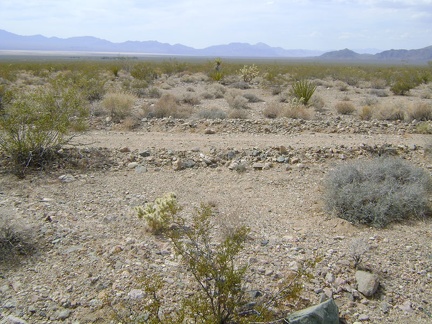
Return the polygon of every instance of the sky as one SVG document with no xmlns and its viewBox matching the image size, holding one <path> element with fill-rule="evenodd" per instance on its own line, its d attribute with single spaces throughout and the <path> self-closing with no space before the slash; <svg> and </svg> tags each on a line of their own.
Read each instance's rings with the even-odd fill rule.
<svg viewBox="0 0 432 324">
<path fill-rule="evenodd" d="M 174 44 L 178 43 L 196 48 L 204 48 L 209 46 L 239 42 L 254 44 L 262 42 L 272 46 L 288 49 L 335 50 L 347 48 L 354 50 L 371 48 L 380 50 L 395 49 L 417 49 L 432 45 L 432 0 L 386 0 L 382 1 L 368 0 L 364 1 L 350 0 L 216 0 L 72 0 L 0 0 L 0 29 L 21 35 L 37 35 L 65 38 L 77 36 L 93 36 L 114 42 L 155 40 L 165 43 Z"/>
</svg>

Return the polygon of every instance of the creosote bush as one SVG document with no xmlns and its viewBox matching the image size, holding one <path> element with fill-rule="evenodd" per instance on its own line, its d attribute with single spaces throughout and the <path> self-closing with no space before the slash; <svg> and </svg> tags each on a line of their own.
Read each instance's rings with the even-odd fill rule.
<svg viewBox="0 0 432 324">
<path fill-rule="evenodd" d="M 423 219 L 431 214 L 429 199 L 432 187 L 430 175 L 422 169 L 415 166 L 408 162 L 397 158 L 383 157 L 365 161 L 356 161 L 341 165 L 329 173 L 325 181 L 325 193 L 324 198 L 327 210 L 339 217 L 356 224 L 365 224 L 377 227 L 383 227 L 392 222 L 401 221 L 412 218 L 417 219 Z"/>
<path fill-rule="evenodd" d="M 68 134 L 73 129 L 84 129 L 85 120 L 88 115 L 87 103 L 73 84 L 62 79 L 52 87 L 42 87 L 31 91 L 12 94 L 9 102 L 5 105 L 0 113 L 0 148 L 11 160 L 16 174 L 23 177 L 27 167 L 41 167 L 47 164 L 54 156 L 55 151 L 62 145 L 67 144 L 71 138 Z"/>
</svg>

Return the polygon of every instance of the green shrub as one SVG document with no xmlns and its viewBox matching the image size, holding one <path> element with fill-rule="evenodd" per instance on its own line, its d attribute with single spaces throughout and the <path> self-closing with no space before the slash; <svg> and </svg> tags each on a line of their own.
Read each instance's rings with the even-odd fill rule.
<svg viewBox="0 0 432 324">
<path fill-rule="evenodd" d="M 202 205 L 192 216 L 191 224 L 179 213 L 181 209 L 178 205 L 174 194 L 168 194 L 143 207 L 137 207 L 138 217 L 145 219 L 149 228 L 155 233 L 163 234 L 172 244 L 174 250 L 191 273 L 197 285 L 198 290 L 194 295 L 184 298 L 182 307 L 183 311 L 182 317 L 200 323 L 232 323 L 241 321 L 239 310 L 245 303 L 244 278 L 248 266 L 240 266 L 236 264 L 236 257 L 242 250 L 249 231 L 245 226 L 234 229 L 225 235 L 219 243 L 211 242 L 214 234 L 214 226 L 212 222 L 214 215 L 212 209 L 209 205 Z M 153 312 L 149 315 L 155 317 L 155 323 L 163 322 L 162 315 L 158 314 L 159 304 L 153 304 Z M 146 290 L 153 291 L 153 297 L 160 286 L 156 286 Z"/>
<path fill-rule="evenodd" d="M 13 96 L 10 102 L 5 106 L 0 115 L 0 148 L 10 157 L 18 175 L 23 175 L 27 167 L 32 166 L 40 167 L 46 164 L 53 156 L 53 152 L 60 146 L 69 142 L 71 137 L 66 136 L 72 128 L 82 129 L 88 113 L 87 105 L 76 88 L 64 83 L 56 88 L 37 89 L 31 92 L 24 92 Z"/>
<path fill-rule="evenodd" d="M 324 198 L 326 209 L 341 218 L 353 223 L 371 225 L 375 227 L 383 227 L 394 221 L 400 221 L 411 218 L 422 219 L 430 215 L 430 210 L 429 196 L 431 192 L 431 178 L 427 172 L 401 159 L 386 157 L 363 161 L 351 162 L 340 166 L 329 173 L 325 181 L 325 193 Z"/>
<path fill-rule="evenodd" d="M 418 124 L 417 124 L 415 128 L 415 132 L 421 134 L 432 134 L 432 126 L 427 122 L 422 122 Z"/>
<path fill-rule="evenodd" d="M 209 75 L 210 78 L 214 81 L 219 82 L 223 80 L 224 74 L 222 71 L 218 71 L 214 70 L 216 71 L 212 71 Z"/>
<path fill-rule="evenodd" d="M 408 93 L 411 89 L 415 88 L 415 84 L 412 83 L 412 82 L 404 80 L 398 80 L 391 86 L 390 90 L 396 95 L 404 95 Z"/>
<path fill-rule="evenodd" d="M 301 80 L 292 84 L 291 90 L 291 94 L 305 105 L 307 105 L 310 99 L 314 93 L 316 89 L 316 85 L 313 84 L 313 83 L 306 80 Z"/>
<path fill-rule="evenodd" d="M 136 79 L 149 82 L 149 83 L 157 79 L 158 75 L 156 71 L 152 65 L 148 63 L 136 63 L 132 68 L 130 72 L 131 76 L 135 78 Z"/>
</svg>

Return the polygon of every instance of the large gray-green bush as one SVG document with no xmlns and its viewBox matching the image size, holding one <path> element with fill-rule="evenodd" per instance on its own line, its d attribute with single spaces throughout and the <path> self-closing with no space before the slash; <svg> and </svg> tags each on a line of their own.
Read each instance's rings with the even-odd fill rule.
<svg viewBox="0 0 432 324">
<path fill-rule="evenodd" d="M 350 162 L 339 166 L 329 173 L 324 183 L 325 187 L 324 197 L 326 209 L 341 218 L 354 223 L 367 224 L 376 227 L 383 227 L 392 222 L 412 218 L 423 219 L 431 214 L 429 199 L 431 192 L 431 177 L 426 171 L 404 160 L 398 158 L 384 157 L 365 161 Z"/>
</svg>

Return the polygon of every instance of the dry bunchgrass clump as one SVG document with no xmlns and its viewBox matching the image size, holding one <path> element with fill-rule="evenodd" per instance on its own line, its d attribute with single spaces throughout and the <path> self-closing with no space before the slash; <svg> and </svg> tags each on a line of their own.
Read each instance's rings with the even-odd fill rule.
<svg viewBox="0 0 432 324">
<path fill-rule="evenodd" d="M 134 104 L 138 98 L 134 95 L 129 93 L 119 92 L 113 92 L 111 93 L 107 93 L 101 103 L 101 105 L 106 112 L 112 117 L 114 121 L 119 121 L 131 115 Z"/>
<path fill-rule="evenodd" d="M 325 103 L 323 98 L 317 95 L 314 95 L 311 100 L 310 103 L 311 106 L 315 108 L 316 111 L 320 112 L 324 111 Z"/>
<path fill-rule="evenodd" d="M 213 98 L 217 99 L 224 98 L 224 96 L 226 92 L 226 90 L 225 86 L 215 83 L 217 84 L 212 84 L 211 86 L 207 87 L 206 95 L 204 96 L 208 97 L 205 99 L 213 99 Z"/>
<path fill-rule="evenodd" d="M 186 104 L 193 106 L 199 105 L 201 103 L 200 99 L 196 96 L 189 93 L 188 93 L 184 95 L 181 101 Z"/>
<path fill-rule="evenodd" d="M 228 116 L 227 115 L 222 109 L 216 107 L 212 107 L 210 108 L 205 108 L 199 111 L 198 113 L 198 117 L 202 119 L 224 119 Z"/>
<path fill-rule="evenodd" d="M 405 112 L 403 108 L 399 105 L 382 104 L 378 106 L 377 105 L 376 114 L 376 118 L 381 120 L 385 120 L 392 121 L 401 120 L 401 121 L 405 119 Z"/>
<path fill-rule="evenodd" d="M 6 214 L 4 210 L 0 210 L 0 263 L 5 263 L 16 262 L 20 256 L 24 256 L 32 254 L 35 250 L 35 246 L 33 242 L 33 238 L 31 236 L 31 232 L 27 229 L 20 223 L 14 220 Z"/>
<path fill-rule="evenodd" d="M 363 106 L 360 111 L 359 114 L 359 118 L 362 120 L 371 120 L 373 117 L 373 107 L 368 105 L 369 106 Z"/>
<path fill-rule="evenodd" d="M 378 97 L 388 97 L 388 94 L 386 90 L 382 89 L 372 89 L 370 92 L 370 94 Z"/>
<path fill-rule="evenodd" d="M 432 105 L 425 102 L 419 102 L 417 103 L 413 103 L 408 112 L 408 118 L 412 120 L 425 121 L 432 120 Z"/>
<path fill-rule="evenodd" d="M 143 108 L 144 112 L 148 117 L 153 118 L 163 118 L 167 117 L 178 118 L 187 118 L 191 116 L 192 112 L 192 108 L 189 106 L 180 106 L 178 98 L 171 94 L 165 94 L 152 106 L 148 106 Z"/>
<path fill-rule="evenodd" d="M 262 102 L 264 101 L 255 95 L 251 93 L 246 93 L 242 96 L 247 99 L 249 103 L 255 103 Z"/>
<path fill-rule="evenodd" d="M 350 115 L 355 112 L 356 108 L 355 107 L 351 102 L 345 101 L 341 101 L 337 103 L 336 102 L 335 108 L 337 112 L 338 113 L 344 115 Z"/>
<path fill-rule="evenodd" d="M 248 113 L 246 110 L 240 109 L 230 109 L 230 110 L 228 113 L 228 118 L 231 119 L 247 119 L 248 117 Z"/>
<path fill-rule="evenodd" d="M 279 102 L 272 102 L 268 104 L 267 104 L 264 110 L 263 111 L 263 115 L 267 118 L 274 119 L 280 117 L 283 109 L 282 106 Z"/>
<path fill-rule="evenodd" d="M 243 109 L 248 108 L 248 99 L 247 99 L 238 91 L 229 91 L 225 96 L 226 101 L 227 101 L 230 108 L 235 109 Z"/>
<path fill-rule="evenodd" d="M 308 108 L 302 105 L 292 105 L 288 106 L 285 106 L 281 114 L 282 118 L 283 117 L 295 119 L 301 119 L 306 120 L 311 119 L 312 113 Z"/>
</svg>

